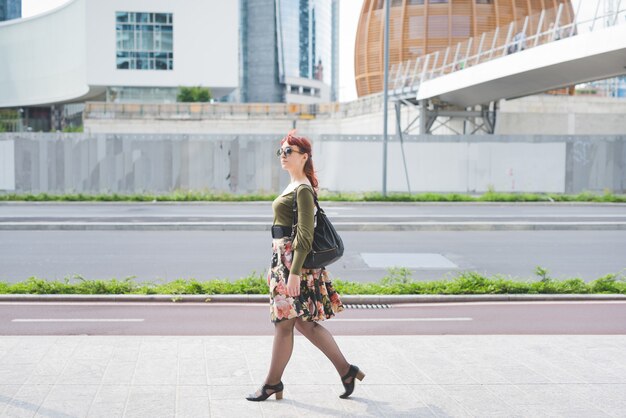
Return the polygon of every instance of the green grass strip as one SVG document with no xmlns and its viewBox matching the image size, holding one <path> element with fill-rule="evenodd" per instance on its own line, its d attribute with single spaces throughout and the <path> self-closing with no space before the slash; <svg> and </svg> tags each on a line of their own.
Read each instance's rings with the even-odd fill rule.
<svg viewBox="0 0 626 418">
<path fill-rule="evenodd" d="M 405 268 L 393 268 L 378 282 L 368 283 L 334 280 L 333 284 L 340 294 L 351 295 L 414 295 L 418 294 L 433 295 L 494 294 L 596 294 L 600 293 L 619 294 L 626 294 L 626 277 L 621 273 L 607 275 L 590 282 L 577 278 L 559 280 L 551 278 L 546 270 L 538 267 L 535 272 L 538 278 L 531 280 L 519 280 L 499 275 L 488 277 L 475 272 L 465 272 L 453 277 L 438 281 L 419 281 L 412 279 L 410 270 Z M 152 295 L 157 294 L 180 295 L 255 294 L 268 294 L 266 279 L 261 275 L 253 274 L 247 277 L 232 281 L 226 280 L 213 280 L 201 281 L 194 279 L 180 279 L 169 282 L 137 282 L 133 276 L 124 279 L 96 280 L 88 280 L 80 276 L 68 277 L 62 280 L 48 280 L 32 277 L 22 282 L 14 283 L 0 282 L 0 294 L 139 294 Z"/>
<path fill-rule="evenodd" d="M 384 197 L 381 193 L 334 193 L 324 192 L 320 193 L 320 200 L 348 202 L 585 202 L 608 203 L 626 203 L 626 195 L 615 194 L 607 192 L 603 193 L 595 193 L 585 192 L 573 195 L 542 193 L 501 193 L 493 191 L 489 191 L 481 195 L 475 195 L 456 193 L 391 193 Z M 131 194 L 127 195 L 114 193 L 100 194 L 50 194 L 46 193 L 34 194 L 0 194 L 0 201 L 25 201 L 44 202 L 49 201 L 72 202 L 187 202 L 201 201 L 224 202 L 255 201 L 270 201 L 276 198 L 277 194 L 255 194 L 241 195 L 225 193 L 216 193 L 200 191 L 178 191 L 168 194 Z"/>
<path fill-rule="evenodd" d="M 119 194 L 115 193 L 109 194 L 50 194 L 46 193 L 34 194 L 0 194 L 0 201 L 10 201 L 45 202 L 49 201 L 70 202 L 180 202 L 209 201 L 224 201 L 228 202 L 247 201 L 270 201 L 276 198 L 277 194 L 263 194 L 239 195 L 223 193 L 193 192 L 187 191 L 185 192 L 176 192 L 169 194 L 160 195 L 154 194 Z"/>
</svg>

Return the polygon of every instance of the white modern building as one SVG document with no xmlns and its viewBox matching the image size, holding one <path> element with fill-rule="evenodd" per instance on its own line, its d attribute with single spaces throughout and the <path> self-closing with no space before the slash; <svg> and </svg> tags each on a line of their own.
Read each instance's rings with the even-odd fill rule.
<svg viewBox="0 0 626 418">
<path fill-rule="evenodd" d="M 74 0 L 44 14 L 0 23 L 0 108 L 62 104 L 98 98 L 116 102 L 125 101 L 160 102 L 175 101 L 179 86 L 201 86 L 210 88 L 214 98 L 224 97 L 237 89 L 239 76 L 238 45 L 239 5 L 237 1 L 203 0 Z"/>
</svg>

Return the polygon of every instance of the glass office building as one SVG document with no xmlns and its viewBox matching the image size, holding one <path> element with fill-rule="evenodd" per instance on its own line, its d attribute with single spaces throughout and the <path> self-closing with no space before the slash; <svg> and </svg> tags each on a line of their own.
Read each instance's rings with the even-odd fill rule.
<svg viewBox="0 0 626 418">
<path fill-rule="evenodd" d="M 338 0 L 240 0 L 240 99 L 244 102 L 276 102 L 295 101 L 309 99 L 313 101 L 328 101 L 337 99 L 338 83 L 338 13 L 339 9 Z"/>
<path fill-rule="evenodd" d="M 21 18 L 21 0 L 0 0 L 0 21 L 3 21 L 13 19 Z"/>
<path fill-rule="evenodd" d="M 173 70 L 173 13 L 123 12 L 116 12 L 116 49 L 117 69 L 142 70 Z"/>
</svg>

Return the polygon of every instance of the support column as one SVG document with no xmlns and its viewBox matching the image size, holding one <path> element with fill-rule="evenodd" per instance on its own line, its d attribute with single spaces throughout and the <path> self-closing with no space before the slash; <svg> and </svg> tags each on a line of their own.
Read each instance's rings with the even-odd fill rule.
<svg viewBox="0 0 626 418">
<path fill-rule="evenodd" d="M 427 134 L 427 125 L 428 111 L 427 107 L 428 105 L 428 101 L 426 100 L 422 100 L 418 103 L 420 103 L 420 131 L 419 129 L 420 134 Z"/>
</svg>

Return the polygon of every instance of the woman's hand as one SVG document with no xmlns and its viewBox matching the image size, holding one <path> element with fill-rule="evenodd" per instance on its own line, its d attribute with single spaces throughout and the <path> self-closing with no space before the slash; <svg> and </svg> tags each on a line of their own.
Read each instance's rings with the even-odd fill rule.
<svg viewBox="0 0 626 418">
<path fill-rule="evenodd" d="M 288 282 L 286 287 L 288 296 L 294 297 L 300 295 L 300 275 L 290 274 L 288 278 Z"/>
</svg>

